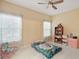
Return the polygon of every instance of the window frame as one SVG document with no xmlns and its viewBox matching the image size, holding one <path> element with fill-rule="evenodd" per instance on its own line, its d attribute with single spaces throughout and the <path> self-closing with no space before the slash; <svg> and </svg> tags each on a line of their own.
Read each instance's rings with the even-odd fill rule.
<svg viewBox="0 0 79 59">
<path fill-rule="evenodd" d="M 18 17 L 22 18 L 21 19 L 21 27 L 20 25 L 21 29 L 20 27 L 21 32 L 20 36 L 21 34 L 21 37 L 19 41 L 12 41 L 8 43 L 15 42 L 21 42 L 23 37 L 23 30 L 22 32 L 23 28 L 23 20 L 22 22 L 23 16 L 21 15 L 11 13 L 3 12 L 0 11 L 0 13 L 13 16 Z M 1 42 L 0 43 L 5 43 L 3 42 L 2 41 L 2 33 L 1 36 Z M 1 25 L 2 27 L 2 24 Z M 2 29 L 1 30 L 2 32 Z"/>
<path fill-rule="evenodd" d="M 47 38 L 45 37 L 44 36 L 44 22 L 50 22 L 51 26 L 50 24 L 51 27 L 50 32 L 50 36 L 52 36 L 52 20 L 48 21 L 50 20 L 43 20 L 42 26 L 43 28 L 43 38 Z M 48 35 L 47 37 L 49 37 Z"/>
</svg>

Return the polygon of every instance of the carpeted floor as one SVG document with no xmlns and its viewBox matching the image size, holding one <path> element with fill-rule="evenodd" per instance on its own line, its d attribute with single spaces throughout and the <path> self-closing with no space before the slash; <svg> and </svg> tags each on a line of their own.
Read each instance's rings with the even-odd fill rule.
<svg viewBox="0 0 79 59">
<path fill-rule="evenodd" d="M 46 59 L 46 57 L 40 53 L 38 52 L 30 46 L 28 47 L 21 48 L 18 52 L 17 50 L 16 54 L 10 59 Z M 63 50 L 54 56 L 52 59 L 79 59 L 79 49 L 69 48 L 71 47 L 62 46 Z"/>
</svg>

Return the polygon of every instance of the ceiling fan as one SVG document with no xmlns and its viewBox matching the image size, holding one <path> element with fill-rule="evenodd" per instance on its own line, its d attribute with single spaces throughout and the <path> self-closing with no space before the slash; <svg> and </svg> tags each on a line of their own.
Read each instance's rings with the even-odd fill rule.
<svg viewBox="0 0 79 59">
<path fill-rule="evenodd" d="M 50 4 L 52 7 L 52 8 L 57 9 L 57 6 L 56 8 L 55 4 L 59 4 L 63 2 L 63 0 L 50 0 L 46 3 L 40 2 L 37 4 L 48 4 L 48 8 Z"/>
</svg>

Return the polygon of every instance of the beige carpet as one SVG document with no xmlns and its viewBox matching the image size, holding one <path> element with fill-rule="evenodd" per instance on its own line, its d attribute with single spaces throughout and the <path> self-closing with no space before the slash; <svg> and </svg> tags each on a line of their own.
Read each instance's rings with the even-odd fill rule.
<svg viewBox="0 0 79 59">
<path fill-rule="evenodd" d="M 46 59 L 43 55 L 37 52 L 37 51 L 30 47 L 24 47 L 26 48 L 21 48 L 13 57 L 12 59 Z"/>
<path fill-rule="evenodd" d="M 40 53 L 35 50 L 30 46 L 28 47 L 21 48 L 18 52 L 17 50 L 17 53 L 11 58 L 14 59 L 45 59 L 47 58 Z M 79 59 L 79 50 L 78 49 L 74 49 L 66 46 L 62 46 L 63 50 L 54 56 L 52 59 Z M 60 44 L 59 46 L 61 46 Z"/>
</svg>

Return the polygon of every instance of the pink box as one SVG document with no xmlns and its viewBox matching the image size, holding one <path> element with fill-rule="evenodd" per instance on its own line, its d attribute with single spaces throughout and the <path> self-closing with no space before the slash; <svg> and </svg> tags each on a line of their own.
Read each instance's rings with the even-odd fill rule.
<svg viewBox="0 0 79 59">
<path fill-rule="evenodd" d="M 68 41 L 68 46 L 72 47 L 73 48 L 78 48 L 79 46 L 79 40 L 77 39 L 69 38 Z"/>
</svg>

